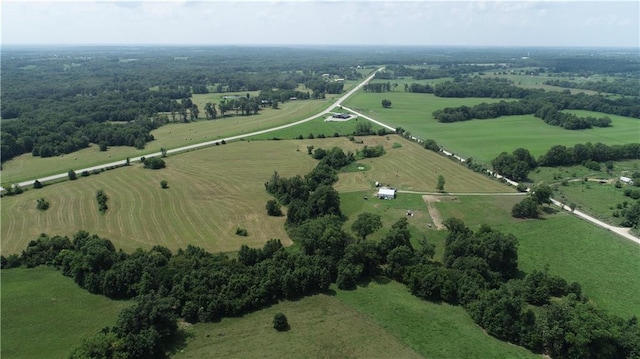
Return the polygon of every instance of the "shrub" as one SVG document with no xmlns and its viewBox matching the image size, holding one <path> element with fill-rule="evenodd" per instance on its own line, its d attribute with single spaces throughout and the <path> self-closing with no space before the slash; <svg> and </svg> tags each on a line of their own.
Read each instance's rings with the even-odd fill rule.
<svg viewBox="0 0 640 359">
<path fill-rule="evenodd" d="M 282 313 L 280 312 L 274 315 L 273 322 L 273 327 L 278 331 L 286 331 L 290 329 L 290 328 L 287 317 Z"/>
<path fill-rule="evenodd" d="M 168 188 L 168 182 L 166 180 L 162 180 L 161 182 L 160 180 L 160 185 L 162 189 L 164 189 Z"/>
<path fill-rule="evenodd" d="M 41 211 L 45 211 L 46 210 L 50 207 L 50 203 L 43 198 L 39 198 L 38 200 L 37 198 L 37 204 L 36 208 Z"/>
<path fill-rule="evenodd" d="M 247 230 L 243 228 L 237 227 L 236 231 L 236 235 L 243 236 L 248 236 L 248 232 Z"/>
<path fill-rule="evenodd" d="M 33 186 L 34 189 L 39 189 L 43 187 L 42 183 L 40 181 L 36 180 L 35 179 Z"/>
<path fill-rule="evenodd" d="M 166 166 L 165 161 L 160 158 L 154 157 L 147 159 L 144 163 L 144 168 L 155 169 L 160 169 L 165 167 Z"/>
<path fill-rule="evenodd" d="M 266 209 L 269 216 L 281 216 L 283 215 L 280 204 L 278 203 L 274 200 L 268 200 L 266 204 Z"/>
</svg>

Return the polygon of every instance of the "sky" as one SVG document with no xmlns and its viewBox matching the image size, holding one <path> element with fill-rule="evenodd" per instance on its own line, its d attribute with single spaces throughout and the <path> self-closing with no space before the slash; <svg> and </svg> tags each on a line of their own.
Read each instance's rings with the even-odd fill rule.
<svg viewBox="0 0 640 359">
<path fill-rule="evenodd" d="M 55 1 L 3 0 L 0 5 L 1 17 L 1 41 L 3 45 L 16 44 L 70 45 L 89 44 L 234 45 L 401 45 L 430 46 L 503 46 L 596 47 L 640 47 L 640 1 L 438 1 L 366 1 L 362 0 L 252 1 L 204 1 L 182 0 L 152 1 Z"/>
</svg>

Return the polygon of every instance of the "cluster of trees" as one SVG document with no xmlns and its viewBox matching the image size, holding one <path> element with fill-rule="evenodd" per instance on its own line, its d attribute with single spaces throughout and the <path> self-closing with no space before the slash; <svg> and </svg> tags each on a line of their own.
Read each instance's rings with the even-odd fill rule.
<svg viewBox="0 0 640 359">
<path fill-rule="evenodd" d="M 577 144 L 572 147 L 567 147 L 563 145 L 556 145 L 552 147 L 543 155 L 538 158 L 538 165 L 551 167 L 584 164 L 588 161 L 594 161 L 603 163 L 609 161 L 636 159 L 640 158 L 640 143 L 631 143 L 620 145 L 607 145 L 599 142 L 595 144 L 588 142 L 584 144 Z"/>
<path fill-rule="evenodd" d="M 343 92 L 344 86 L 343 82 L 339 81 L 327 81 L 321 78 L 315 78 L 305 83 L 305 87 L 313 91 L 313 98 L 324 98 L 326 94 L 339 94 Z"/>
<path fill-rule="evenodd" d="M 545 204 L 550 204 L 551 202 L 552 189 L 546 184 L 542 183 L 535 186 L 527 197 L 512 207 L 512 216 L 516 218 L 539 218 L 539 207 Z"/>
<path fill-rule="evenodd" d="M 548 124 L 554 126 L 559 126 L 565 129 L 573 130 L 586 129 L 594 127 L 609 127 L 611 124 L 611 119 L 606 116 L 600 118 L 596 118 L 589 116 L 583 117 L 579 117 L 573 114 L 558 111 L 553 105 L 545 105 L 537 110 L 534 115 L 534 116 L 539 118 Z"/>
<path fill-rule="evenodd" d="M 435 79 L 449 77 L 455 77 L 457 78 L 467 74 L 477 73 L 493 69 L 501 69 L 501 65 L 485 66 L 480 66 L 471 64 L 459 63 L 452 63 L 449 61 L 445 61 L 433 59 L 434 65 L 419 68 L 413 67 L 408 67 L 404 65 L 391 65 L 386 67 L 386 71 L 393 74 L 392 78 L 405 77 L 410 77 L 416 80 Z"/>
<path fill-rule="evenodd" d="M 418 93 L 434 93 L 434 89 L 428 84 L 411 83 L 409 86 L 409 84 L 405 84 L 404 89 L 405 92 Z"/>
<path fill-rule="evenodd" d="M 273 103 L 276 102 L 286 102 L 293 98 L 300 100 L 311 99 L 309 92 L 289 89 L 264 89 L 260 91 L 258 98 L 261 100 L 270 101 Z"/>
<path fill-rule="evenodd" d="M 525 181 L 530 171 L 537 167 L 537 163 L 534 157 L 530 153 L 529 151 L 523 148 L 518 148 L 510 154 L 503 152 L 490 162 L 494 170 L 494 171 L 515 181 Z"/>
<path fill-rule="evenodd" d="M 640 92 L 640 85 L 637 80 L 633 78 L 615 79 L 609 81 L 604 78 L 599 81 L 584 81 L 580 82 L 567 80 L 548 80 L 543 83 L 546 85 L 559 86 L 559 87 L 580 89 L 606 93 L 618 94 L 628 96 L 639 96 Z"/>
<path fill-rule="evenodd" d="M 589 96 L 582 93 L 573 95 L 569 92 L 546 92 L 542 90 L 523 90 L 527 95 L 517 101 L 508 102 L 502 101 L 490 104 L 484 103 L 470 107 L 464 106 L 440 109 L 433 112 L 434 118 L 440 122 L 450 122 L 465 121 L 473 119 L 481 119 L 496 118 L 501 116 L 514 115 L 535 114 L 543 108 L 545 113 L 554 114 L 566 109 L 586 110 L 632 117 L 640 119 L 640 104 L 632 98 L 609 99 L 598 95 Z M 588 126 L 607 126 L 611 123 L 607 118 L 597 119 L 583 119 L 570 115 L 567 121 L 577 123 L 577 125 L 566 125 L 566 128 L 588 128 Z M 549 123 L 562 126 L 561 122 L 550 116 Z M 542 111 L 538 117 L 543 117 Z"/>
<path fill-rule="evenodd" d="M 375 83 L 370 83 L 363 86 L 363 91 L 366 92 L 378 93 L 387 92 L 391 91 L 391 86 L 392 86 L 390 82 L 377 82 Z"/>
<path fill-rule="evenodd" d="M 382 145 L 370 146 L 365 145 L 362 149 L 358 151 L 358 155 L 363 157 L 364 158 L 368 158 L 379 157 L 383 155 L 384 155 L 385 151 Z"/>
<path fill-rule="evenodd" d="M 457 98 L 476 97 L 505 98 L 526 98 L 529 94 L 529 90 L 513 85 L 512 82 L 506 79 L 494 78 L 468 77 L 458 78 L 453 81 L 448 81 L 436 84 L 433 93 L 439 97 L 453 97 Z"/>
</svg>

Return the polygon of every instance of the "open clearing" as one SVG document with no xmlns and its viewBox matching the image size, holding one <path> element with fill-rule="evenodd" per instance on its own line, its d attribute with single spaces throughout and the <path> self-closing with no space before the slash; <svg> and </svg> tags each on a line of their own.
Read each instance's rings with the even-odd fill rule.
<svg viewBox="0 0 640 359">
<path fill-rule="evenodd" d="M 204 114 L 197 122 L 183 123 L 170 123 L 152 131 L 155 140 L 147 144 L 144 150 L 138 150 L 133 147 L 122 146 L 109 148 L 107 152 L 100 152 L 97 145 L 63 156 L 46 158 L 34 157 L 30 154 L 21 155 L 3 164 L 2 177 L 2 184 L 14 183 L 60 173 L 71 169 L 86 168 L 92 166 L 144 155 L 150 153 L 159 152 L 161 147 L 169 149 L 216 139 L 269 128 L 282 125 L 306 118 L 320 111 L 327 106 L 329 100 L 306 100 L 282 103 L 278 110 L 267 108 L 261 110 L 260 114 L 251 116 L 237 116 L 233 113 L 228 113 L 228 117 L 208 121 L 204 119 Z"/>
<path fill-rule="evenodd" d="M 305 175 L 318 163 L 305 152 L 307 144 L 328 149 L 335 146 L 354 152 L 365 145 L 373 146 L 379 144 L 384 145 L 388 153 L 379 158 L 362 160 L 372 167 L 370 171 L 340 174 L 340 179 L 336 187 L 339 191 L 373 190 L 374 180 L 392 184 L 401 189 L 425 190 L 435 185 L 437 174 L 442 173 L 447 180 L 446 188 L 455 191 L 471 190 L 492 192 L 513 190 L 505 185 L 476 173 L 466 170 L 460 165 L 397 136 L 371 136 L 363 138 L 363 144 L 357 144 L 344 138 L 285 141 L 243 141 L 213 147 L 166 158 L 167 168 L 160 170 L 145 170 L 138 164 L 44 187 L 39 190 L 31 189 L 18 196 L 3 198 L 3 208 L 0 218 L 3 254 L 18 253 L 41 233 L 67 235 L 83 230 L 108 238 L 119 248 L 130 251 L 139 247 L 149 248 L 157 244 L 175 250 L 192 244 L 213 252 L 237 251 L 242 244 L 259 247 L 272 238 L 280 238 L 285 245 L 291 243 L 283 226 L 285 217 L 268 217 L 264 205 L 271 197 L 264 189 L 264 184 L 275 170 L 282 176 Z M 94 194 L 102 188 L 109 197 L 107 214 L 99 214 Z M 36 200 L 42 197 L 51 203 L 51 208 L 43 212 L 36 210 Z M 249 237 L 241 237 L 234 234 L 238 226 L 247 229 Z M 160 189 L 160 180 L 168 181 L 169 189 Z M 394 142 L 404 143 L 401 148 L 392 148 Z"/>
<path fill-rule="evenodd" d="M 3 358 L 67 358 L 72 348 L 80 344 L 83 338 L 92 335 L 104 327 L 114 325 L 121 310 L 132 304 L 128 301 L 112 301 L 103 296 L 91 294 L 77 286 L 71 278 L 64 277 L 59 271 L 45 267 L 28 269 L 22 268 L 2 270 L 1 293 L 1 313 L 2 343 L 0 355 Z"/>
<path fill-rule="evenodd" d="M 441 123 L 433 119 L 432 112 L 444 107 L 472 106 L 483 102 L 492 103 L 500 100 L 484 98 L 442 98 L 429 94 L 400 93 L 396 92 L 384 93 L 369 93 L 359 92 L 344 102 L 345 106 L 356 109 L 364 114 L 394 127 L 402 127 L 418 137 L 425 139 L 433 139 L 448 150 L 464 157 L 472 157 L 477 160 L 487 163 L 504 151 L 510 152 L 519 147 L 525 147 L 536 157 L 543 155 L 551 146 L 559 144 L 571 146 L 577 143 L 600 142 L 611 145 L 638 142 L 638 131 L 640 127 L 640 120 L 633 118 L 592 112 L 591 116 L 610 116 L 613 125 L 608 128 L 598 128 L 574 131 L 548 125 L 532 115 L 514 116 L 505 116 L 494 119 L 478 120 L 450 123 Z M 394 107 L 387 109 L 381 108 L 380 103 L 384 97 L 392 101 Z M 589 113 L 580 112 L 583 116 Z"/>
<path fill-rule="evenodd" d="M 193 337 L 188 340 L 184 351 L 175 355 L 175 359 L 210 358 L 391 358 L 420 358 L 420 356 L 395 337 L 387 332 L 384 327 L 334 297 L 322 294 L 293 301 L 284 301 L 270 307 L 236 318 L 223 318 L 219 323 L 198 323 L 187 329 L 193 332 Z M 288 332 L 277 332 L 272 325 L 273 316 L 279 311 L 286 315 L 291 328 Z"/>
<path fill-rule="evenodd" d="M 392 281 L 385 284 L 371 282 L 352 291 L 337 291 L 336 297 L 384 327 L 386 331 L 426 358 L 463 358 L 467 359 L 478 358 L 542 358 L 525 349 L 499 340 L 488 335 L 474 323 L 463 307 L 434 303 L 422 300 L 412 295 L 403 284 Z M 395 359 L 403 356 L 394 355 Z"/>
</svg>

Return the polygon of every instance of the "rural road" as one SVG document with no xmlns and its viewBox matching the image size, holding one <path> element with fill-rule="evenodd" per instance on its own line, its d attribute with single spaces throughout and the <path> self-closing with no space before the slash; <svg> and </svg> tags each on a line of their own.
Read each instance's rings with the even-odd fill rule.
<svg viewBox="0 0 640 359">
<path fill-rule="evenodd" d="M 219 142 L 223 141 L 227 142 L 253 136 L 271 132 L 298 125 L 328 114 L 336 107 L 341 105 L 341 103 L 360 89 L 375 77 L 375 74 L 384 68 L 383 66 L 375 71 L 356 86 L 331 104 L 325 110 L 307 118 L 288 124 L 267 129 L 239 135 L 225 138 L 208 141 L 200 143 L 167 150 L 167 154 L 172 154 L 212 146 Z M 86 168 L 74 169 L 78 174 L 84 171 L 89 172 L 115 166 L 123 165 L 127 160 L 120 160 L 113 162 Z M 36 178 L 39 182 L 44 183 L 67 178 L 67 172 L 40 178 Z M 156 152 L 132 158 L 130 158 L 130 162 L 139 162 L 142 157 L 150 157 L 161 156 L 162 152 Z M 27 187 L 32 185 L 36 179 L 25 181 L 16 184 L 22 187 Z M 392 130 L 394 129 L 377 121 L 367 118 L 372 121 Z M 4 191 L 4 188 L 0 187 L 0 191 Z"/>
</svg>

